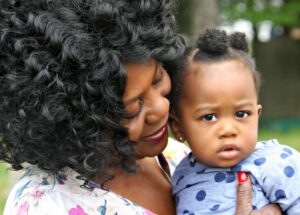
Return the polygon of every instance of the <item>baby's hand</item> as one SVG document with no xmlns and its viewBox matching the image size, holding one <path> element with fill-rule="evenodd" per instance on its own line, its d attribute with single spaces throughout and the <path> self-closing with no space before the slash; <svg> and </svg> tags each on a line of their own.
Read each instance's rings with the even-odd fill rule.
<svg viewBox="0 0 300 215">
<path fill-rule="evenodd" d="M 243 172 L 238 172 L 238 176 L 237 197 L 237 205 L 235 215 L 281 215 L 282 213 L 279 207 L 275 204 L 270 204 L 258 210 L 253 210 L 252 205 L 252 188 L 250 178 L 249 178 L 247 173 Z"/>
</svg>

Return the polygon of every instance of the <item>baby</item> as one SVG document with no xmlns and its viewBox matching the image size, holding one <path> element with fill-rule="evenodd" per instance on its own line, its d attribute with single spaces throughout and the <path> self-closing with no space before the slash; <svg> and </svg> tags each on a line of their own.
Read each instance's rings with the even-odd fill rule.
<svg viewBox="0 0 300 215">
<path fill-rule="evenodd" d="M 258 103 L 258 98 L 260 86 L 260 75 L 256 70 L 254 61 L 248 53 L 248 46 L 244 34 L 238 32 L 228 36 L 224 31 L 213 29 L 207 29 L 199 36 L 196 49 L 188 49 L 185 54 L 185 58 L 177 62 L 172 70 L 172 91 L 169 98 L 171 102 L 170 126 L 176 139 L 182 142 L 187 141 L 192 151 L 187 157 L 183 159 L 176 169 L 173 178 L 173 192 L 177 206 L 177 214 L 234 214 L 236 205 L 236 193 L 237 177 L 240 182 L 246 180 L 248 176 L 244 172 L 248 172 L 252 183 L 253 193 L 253 209 L 260 208 L 270 203 L 277 203 L 286 214 L 300 214 L 300 153 L 290 147 L 281 145 L 275 140 L 257 142 L 258 120 L 263 107 Z"/>
</svg>

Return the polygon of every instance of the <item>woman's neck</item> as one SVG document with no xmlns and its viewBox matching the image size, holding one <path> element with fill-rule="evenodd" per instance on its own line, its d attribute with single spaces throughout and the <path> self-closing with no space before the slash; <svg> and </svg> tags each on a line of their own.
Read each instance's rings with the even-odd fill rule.
<svg viewBox="0 0 300 215">
<path fill-rule="evenodd" d="M 139 166 L 139 171 L 132 173 L 125 172 L 124 170 L 116 170 L 114 175 L 114 179 L 106 182 L 105 187 L 110 190 L 124 197 L 141 206 L 158 214 L 175 214 L 175 205 L 172 197 L 170 181 L 167 178 L 158 164 L 155 158 L 147 157 L 136 161 Z M 101 181 L 94 180 L 98 183 Z"/>
</svg>

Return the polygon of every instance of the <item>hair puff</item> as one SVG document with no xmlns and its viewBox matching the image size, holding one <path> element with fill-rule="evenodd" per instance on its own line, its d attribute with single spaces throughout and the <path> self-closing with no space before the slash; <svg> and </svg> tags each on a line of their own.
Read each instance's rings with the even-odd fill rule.
<svg viewBox="0 0 300 215">
<path fill-rule="evenodd" d="M 229 39 L 230 41 L 230 45 L 231 43 L 232 48 L 239 50 L 241 50 L 245 52 L 248 52 L 248 45 L 247 43 L 245 34 L 240 32 L 236 32 L 236 33 L 231 34 Z"/>
<path fill-rule="evenodd" d="M 171 111 L 175 112 L 178 111 L 177 103 L 183 90 L 182 87 L 185 80 L 186 74 L 192 71 L 198 71 L 194 68 L 198 68 L 190 66 L 195 63 L 215 63 L 224 61 L 235 60 L 242 62 L 250 70 L 253 77 L 254 82 L 257 94 L 258 96 L 260 90 L 261 80 L 260 73 L 257 71 L 254 59 L 249 55 L 248 50 L 248 46 L 245 35 L 244 33 L 236 32 L 237 33 L 228 34 L 224 31 L 219 29 L 205 29 L 200 34 L 195 47 L 191 48 L 187 48 L 183 56 L 181 56 L 171 63 L 168 66 L 172 73 L 170 73 L 172 86 L 169 96 Z M 195 53 L 194 50 L 198 50 Z"/>
<path fill-rule="evenodd" d="M 207 54 L 216 55 L 220 55 L 226 52 L 227 48 L 228 39 L 225 31 L 220 30 L 216 29 L 206 29 L 204 32 L 200 33 L 200 34 L 196 43 L 196 48 L 199 48 L 202 52 L 206 52 Z"/>
</svg>

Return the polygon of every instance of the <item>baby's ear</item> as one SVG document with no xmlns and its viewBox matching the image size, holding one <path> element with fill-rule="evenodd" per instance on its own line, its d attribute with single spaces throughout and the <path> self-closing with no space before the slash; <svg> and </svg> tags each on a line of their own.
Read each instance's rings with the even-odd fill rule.
<svg viewBox="0 0 300 215">
<path fill-rule="evenodd" d="M 182 131 L 178 117 L 175 114 L 171 113 L 169 115 L 169 122 L 168 122 L 174 137 L 180 142 L 185 142 L 185 138 Z"/>
<path fill-rule="evenodd" d="M 258 116 L 260 116 L 262 112 L 262 108 L 263 110 L 262 105 L 258 104 L 257 108 L 258 114 Z"/>
</svg>

